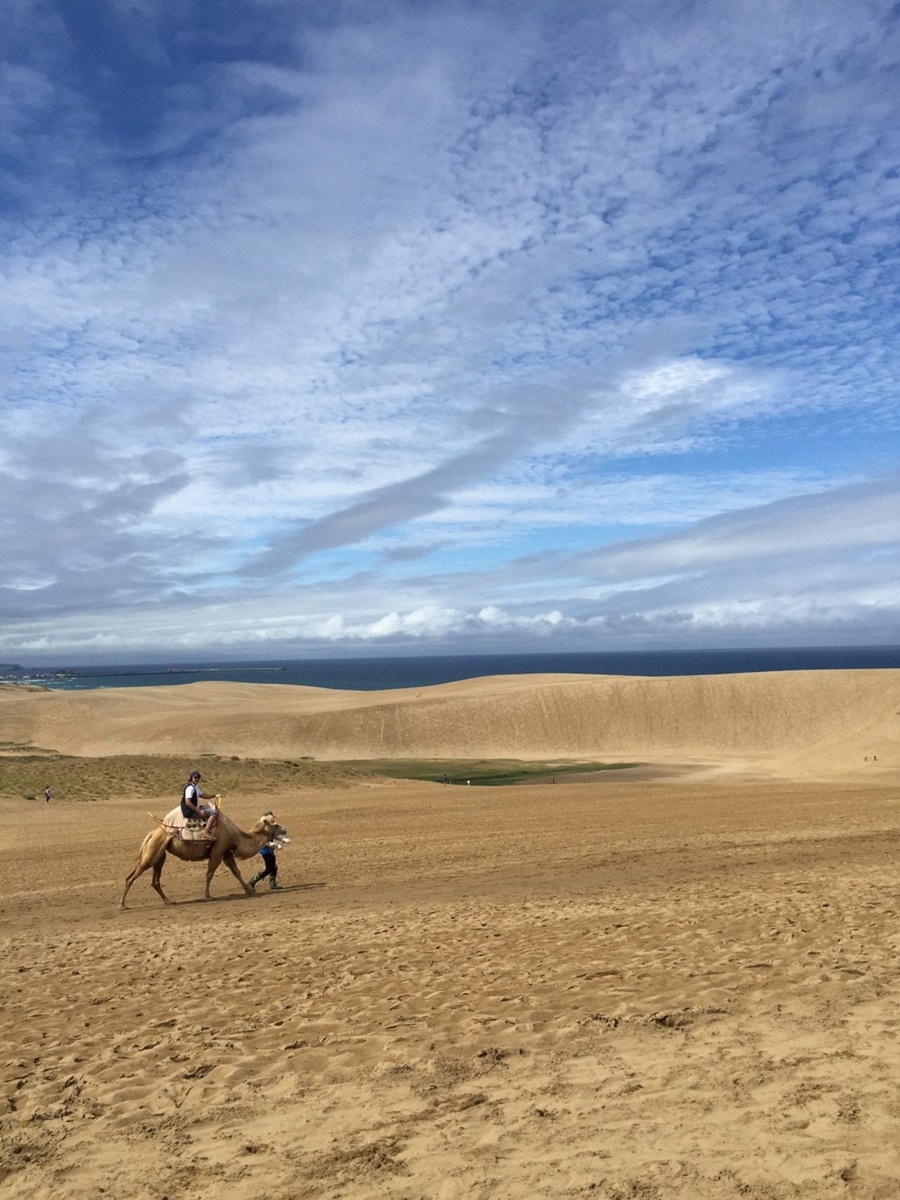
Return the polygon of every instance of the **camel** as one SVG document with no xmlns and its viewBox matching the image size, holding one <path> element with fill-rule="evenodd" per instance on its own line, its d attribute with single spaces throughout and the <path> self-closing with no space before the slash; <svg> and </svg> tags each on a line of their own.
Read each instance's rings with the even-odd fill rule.
<svg viewBox="0 0 900 1200">
<path fill-rule="evenodd" d="M 246 860 L 256 855 L 265 844 L 274 838 L 286 837 L 286 830 L 267 812 L 248 833 L 242 830 L 220 810 L 214 842 L 184 841 L 162 821 L 143 839 L 135 866 L 126 878 L 120 908 L 125 909 L 128 892 L 135 880 L 149 868 L 153 868 L 152 885 L 166 905 L 172 903 L 164 893 L 159 880 L 168 854 L 190 862 L 207 861 L 205 899 L 210 899 L 210 883 L 215 872 L 223 861 L 249 896 L 254 892 L 243 879 L 236 864 L 236 859 Z"/>
</svg>

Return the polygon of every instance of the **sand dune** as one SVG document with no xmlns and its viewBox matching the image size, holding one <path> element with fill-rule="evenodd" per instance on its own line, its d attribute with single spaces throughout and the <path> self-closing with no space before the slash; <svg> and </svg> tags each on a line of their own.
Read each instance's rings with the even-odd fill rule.
<svg viewBox="0 0 900 1200">
<path fill-rule="evenodd" d="M 228 788 L 227 811 L 244 826 L 271 805 L 295 837 L 281 864 L 282 891 L 247 898 L 224 870 L 203 905 L 203 867 L 169 862 L 164 887 L 177 904 L 165 908 L 142 877 L 119 912 L 121 890 L 156 800 L 118 777 L 114 795 L 91 802 L 0 796 L 0 1186 L 8 1200 L 218 1200 L 564 1200 L 890 1200 L 900 1192 L 896 1082 L 900 1070 L 896 778 L 900 672 L 872 671 L 649 680 L 568 676 L 484 679 L 407 692 L 356 693 L 220 684 L 70 693 L 0 689 L 0 748 L 44 747 L 84 758 L 64 763 L 68 776 L 108 770 L 90 756 L 138 753 L 336 759 L 403 756 L 627 759 L 656 764 L 629 776 L 508 788 L 451 787 L 376 778 L 339 786 L 289 783 L 323 775 L 285 763 L 247 763 L 245 790 Z M 38 759 L 41 783 L 53 782 L 51 757 Z M 668 782 L 646 781 L 663 764 L 673 773 Z M 227 756 L 208 769 L 241 771 Z"/>
<path fill-rule="evenodd" d="M 848 1200 L 889 1200 L 900 1191 L 896 1083 L 900 1062 L 896 857 L 900 820 L 894 788 L 861 785 L 588 783 L 512 788 L 447 787 L 406 782 L 267 795 L 296 839 L 282 857 L 282 891 L 245 899 L 230 875 L 215 878 L 212 903 L 202 905 L 202 869 L 176 862 L 166 866 L 166 888 L 178 904 L 165 909 L 143 878 L 132 888 L 129 911 L 117 912 L 123 879 L 148 822 L 141 798 L 78 804 L 4 798 L 0 840 L 0 1191 L 11 1200 L 164 1200 L 531 1200 Z M 229 811 L 249 823 L 262 801 L 233 795 Z"/>
<path fill-rule="evenodd" d="M 285 757 L 307 755 L 320 759 L 385 758 L 571 758 L 705 764 L 765 774 L 827 778 L 895 764 L 900 750 L 900 670 L 794 672 L 701 677 L 639 678 L 583 676 L 517 676 L 477 679 L 413 690 L 366 693 L 296 687 L 206 682 L 167 688 L 130 688 L 77 692 L 0 690 L 0 717 L 5 741 L 44 747 L 71 754 L 209 753 Z"/>
</svg>

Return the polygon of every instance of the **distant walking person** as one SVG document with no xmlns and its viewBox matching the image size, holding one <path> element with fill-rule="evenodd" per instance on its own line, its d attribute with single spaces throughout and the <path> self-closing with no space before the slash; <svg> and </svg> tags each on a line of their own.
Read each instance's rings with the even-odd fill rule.
<svg viewBox="0 0 900 1200">
<path fill-rule="evenodd" d="M 51 790 L 50 785 L 46 786 L 44 792 L 45 800 L 48 804 L 51 799 Z"/>
</svg>

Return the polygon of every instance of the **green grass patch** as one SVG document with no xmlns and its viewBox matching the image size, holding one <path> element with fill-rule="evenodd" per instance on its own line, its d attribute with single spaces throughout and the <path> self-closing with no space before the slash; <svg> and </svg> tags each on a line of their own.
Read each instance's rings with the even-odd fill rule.
<svg viewBox="0 0 900 1200">
<path fill-rule="evenodd" d="M 452 785 L 505 786 L 561 780 L 568 776 L 634 768 L 643 764 L 633 762 L 611 763 L 588 761 L 551 761 L 537 762 L 518 760 L 383 760 L 347 760 L 340 765 L 357 773 L 441 783 L 445 781 Z"/>
<path fill-rule="evenodd" d="M 442 783 L 445 779 L 452 785 L 504 786 L 561 781 L 569 776 L 635 768 L 640 763 L 609 763 L 590 761 L 459 760 L 394 760 L 384 759 L 319 762 L 307 757 L 273 760 L 199 754 L 190 759 L 182 756 L 125 755 L 93 758 L 62 755 L 51 750 L 0 743 L 0 795 L 42 800 L 45 786 L 51 786 L 53 802 L 171 797 L 173 806 L 179 799 L 189 771 L 197 765 L 202 769 L 204 790 L 221 794 L 227 806 L 229 794 L 253 795 L 277 789 L 342 788 L 359 779 L 374 776 Z"/>
</svg>

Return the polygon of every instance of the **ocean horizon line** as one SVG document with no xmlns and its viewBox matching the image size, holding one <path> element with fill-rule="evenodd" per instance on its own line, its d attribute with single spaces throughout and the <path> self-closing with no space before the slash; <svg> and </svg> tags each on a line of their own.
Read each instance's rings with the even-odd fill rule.
<svg viewBox="0 0 900 1200">
<path fill-rule="evenodd" d="M 883 669 L 900 668 L 900 645 L 744 648 L 673 650 L 576 651 L 416 655 L 391 655 L 327 658 L 296 658 L 245 660 L 181 660 L 30 667 L 0 663 L 0 681 L 29 683 L 66 690 L 129 686 L 171 686 L 210 679 L 365 691 L 403 689 L 498 675 L 557 674 L 644 676 L 706 675 L 806 670 Z"/>
</svg>

